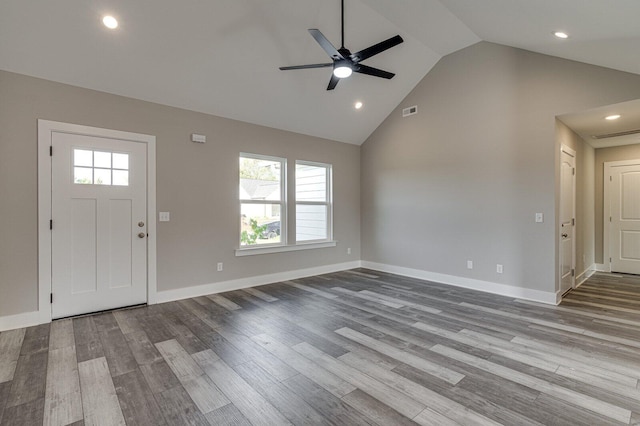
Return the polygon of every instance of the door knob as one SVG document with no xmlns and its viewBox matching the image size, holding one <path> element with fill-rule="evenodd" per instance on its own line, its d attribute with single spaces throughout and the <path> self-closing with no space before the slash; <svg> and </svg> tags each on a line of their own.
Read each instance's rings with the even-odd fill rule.
<svg viewBox="0 0 640 426">
<path fill-rule="evenodd" d="M 142 239 L 143 238 L 145 237 L 145 233 L 141 232 L 138 234 L 138 237 Z"/>
<path fill-rule="evenodd" d="M 138 227 L 142 227 L 141 228 L 145 226 L 143 225 L 145 225 L 143 221 L 139 221 L 141 222 L 138 222 Z"/>
<path fill-rule="evenodd" d="M 568 236 L 568 234 L 564 233 L 562 235 L 563 238 L 567 238 Z"/>
</svg>

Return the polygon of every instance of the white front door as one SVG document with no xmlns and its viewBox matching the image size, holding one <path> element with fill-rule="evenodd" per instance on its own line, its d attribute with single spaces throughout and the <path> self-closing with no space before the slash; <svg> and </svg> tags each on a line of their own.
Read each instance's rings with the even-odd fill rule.
<svg viewBox="0 0 640 426">
<path fill-rule="evenodd" d="M 574 240 L 575 218 L 575 151 L 563 146 L 561 151 L 560 202 L 560 247 L 559 251 L 560 255 L 560 293 L 563 294 L 574 287 L 575 273 L 575 247 Z"/>
<path fill-rule="evenodd" d="M 59 132 L 51 134 L 52 148 L 52 196 L 51 200 L 52 218 L 52 317 L 56 318 L 144 303 L 147 301 L 147 149 L 146 144 L 124 140 Z"/>
<path fill-rule="evenodd" d="M 610 236 L 611 270 L 615 272 L 640 274 L 640 164 L 611 167 L 610 184 L 611 202 L 610 209 Z"/>
</svg>

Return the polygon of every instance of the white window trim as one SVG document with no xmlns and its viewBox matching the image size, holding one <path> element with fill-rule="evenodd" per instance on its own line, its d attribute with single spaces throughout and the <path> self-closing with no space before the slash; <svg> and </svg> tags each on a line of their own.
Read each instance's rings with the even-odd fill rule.
<svg viewBox="0 0 640 426">
<path fill-rule="evenodd" d="M 333 241 L 333 202 L 332 165 L 330 164 L 300 160 L 296 160 L 295 165 L 305 165 L 324 168 L 326 171 L 326 186 L 327 202 L 310 201 L 295 201 L 296 213 L 298 205 L 319 205 L 327 207 L 327 238 L 325 239 L 309 240 L 297 241 L 297 232 L 296 235 L 296 245 L 310 244 L 315 243 L 329 242 Z M 295 189 L 295 181 L 294 184 L 294 193 Z M 297 212 L 296 214 L 296 222 L 297 220 Z"/>
<path fill-rule="evenodd" d="M 337 245 L 337 241 L 324 241 L 322 242 L 317 242 L 301 243 L 293 245 L 275 246 L 271 245 L 249 246 L 244 246 L 241 248 L 235 250 L 235 256 L 237 257 L 257 255 L 305 250 L 334 247 Z"/>
<path fill-rule="evenodd" d="M 249 153 L 240 152 L 239 156 L 239 160 L 244 157 L 253 159 L 277 162 L 281 163 L 280 180 L 280 201 L 268 200 L 255 200 L 241 199 L 238 192 L 239 211 L 238 242 L 239 248 L 235 251 L 251 249 L 257 246 L 267 248 L 278 248 L 286 246 L 287 238 L 287 174 L 287 159 L 280 157 Z M 241 245 L 241 210 L 242 204 L 280 204 L 280 243 L 275 243 L 255 245 Z M 240 174 L 238 168 L 238 180 Z"/>
</svg>

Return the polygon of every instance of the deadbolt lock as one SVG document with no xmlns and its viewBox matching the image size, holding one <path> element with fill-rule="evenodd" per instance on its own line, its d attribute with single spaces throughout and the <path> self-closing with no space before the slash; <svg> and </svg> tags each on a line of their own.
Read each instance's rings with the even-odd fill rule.
<svg viewBox="0 0 640 426">
<path fill-rule="evenodd" d="M 143 221 L 139 221 L 141 222 L 138 222 L 138 226 L 142 228 L 145 225 Z"/>
</svg>

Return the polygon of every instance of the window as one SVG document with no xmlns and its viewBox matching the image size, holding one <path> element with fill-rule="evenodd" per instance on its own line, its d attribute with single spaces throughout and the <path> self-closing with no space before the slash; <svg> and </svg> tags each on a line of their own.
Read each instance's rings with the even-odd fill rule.
<svg viewBox="0 0 640 426">
<path fill-rule="evenodd" d="M 129 186 L 129 155 L 124 153 L 120 153 L 100 151 L 96 151 L 84 149 L 73 149 L 74 183 L 78 184 L 122 186 Z"/>
<path fill-rule="evenodd" d="M 285 193 L 286 159 L 242 153 L 240 157 L 240 165 L 239 170 L 240 180 L 239 191 L 241 222 L 240 237 L 240 246 L 246 246 L 270 244 L 274 245 L 286 243 L 286 214 Z"/>
<path fill-rule="evenodd" d="M 296 189 L 296 242 L 329 240 L 332 238 L 331 231 L 332 207 L 331 202 L 331 166 L 324 164 L 296 161 L 295 181 Z"/>
</svg>

